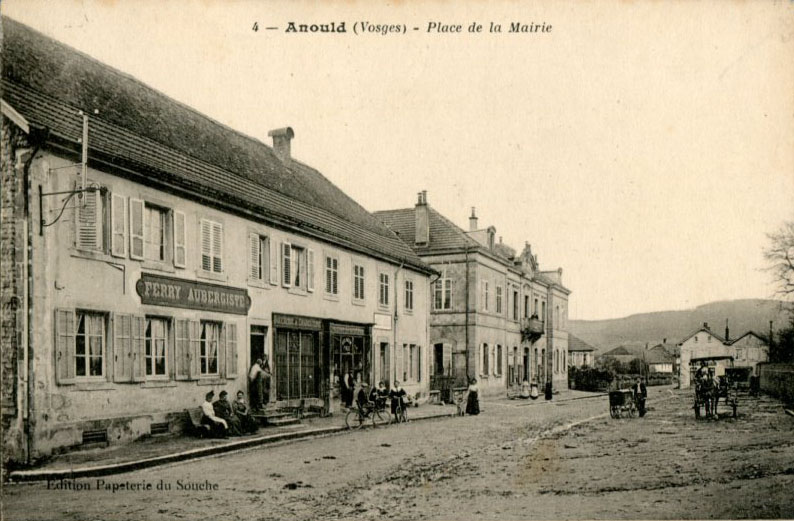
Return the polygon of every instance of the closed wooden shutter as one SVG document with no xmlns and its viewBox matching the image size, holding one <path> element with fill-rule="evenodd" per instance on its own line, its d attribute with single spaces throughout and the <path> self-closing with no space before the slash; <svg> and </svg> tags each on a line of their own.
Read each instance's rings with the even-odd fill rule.
<svg viewBox="0 0 794 521">
<path fill-rule="evenodd" d="M 87 250 L 102 250 L 101 205 L 101 194 L 99 190 L 88 192 L 82 193 L 82 199 L 78 199 L 78 209 L 75 213 L 76 219 L 76 245 L 78 249 Z"/>
<path fill-rule="evenodd" d="M 314 260 L 314 250 L 308 248 L 307 255 L 307 289 L 310 293 L 314 291 L 314 279 L 315 275 Z"/>
<path fill-rule="evenodd" d="M 141 316 L 134 316 L 132 319 L 132 376 L 131 380 L 136 382 L 145 380 L 145 317 Z"/>
<path fill-rule="evenodd" d="M 144 235 L 144 201 L 136 199 L 130 199 L 130 258 L 140 260 L 144 259 L 144 250 L 145 246 Z"/>
<path fill-rule="evenodd" d="M 213 263 L 212 270 L 217 273 L 223 273 L 223 268 L 222 260 L 223 252 L 223 228 L 221 224 L 212 222 L 212 249 Z"/>
<path fill-rule="evenodd" d="M 115 314 L 113 321 L 114 336 L 113 351 L 113 382 L 127 382 L 132 381 L 132 316 L 127 314 Z"/>
<path fill-rule="evenodd" d="M 282 257 L 281 261 L 282 267 L 282 283 L 284 287 L 291 287 L 291 244 L 287 242 L 282 242 Z"/>
<path fill-rule="evenodd" d="M 173 212 L 174 258 L 174 266 L 182 268 L 186 267 L 186 218 L 184 213 L 179 211 L 175 211 Z"/>
<path fill-rule="evenodd" d="M 201 240 L 201 269 L 207 271 L 212 271 L 212 230 L 210 221 L 204 220 L 202 218 L 200 230 Z"/>
<path fill-rule="evenodd" d="M 55 313 L 55 354 L 56 380 L 58 384 L 73 384 L 75 379 L 75 364 L 74 359 L 75 337 L 75 320 L 74 311 L 69 309 L 57 309 Z"/>
<path fill-rule="evenodd" d="M 270 276 L 270 283 L 277 286 L 279 273 L 278 268 L 278 257 L 277 246 L 276 241 L 272 240 L 272 237 L 268 239 L 268 243 L 270 252 L 269 266 Z"/>
<path fill-rule="evenodd" d="M 174 361 L 174 378 L 177 380 L 189 380 L 191 375 L 190 365 L 191 363 L 191 356 L 189 332 L 189 321 L 185 320 L 177 320 L 175 323 L 175 338 Z"/>
<path fill-rule="evenodd" d="M 260 238 L 258 234 L 254 233 L 249 233 L 248 250 L 249 248 L 249 278 L 252 280 L 259 280 L 265 276 L 261 271 L 261 261 Z"/>
<path fill-rule="evenodd" d="M 226 343 L 226 378 L 231 379 L 236 378 L 238 374 L 237 331 L 237 325 L 233 323 L 228 323 L 225 325 L 226 331 L 225 339 Z"/>
<path fill-rule="evenodd" d="M 225 323 L 217 324 L 216 330 L 218 335 L 217 342 L 217 374 L 222 378 L 226 375 L 227 360 L 226 358 L 227 344 L 226 340 L 228 332 Z"/>
<path fill-rule="evenodd" d="M 198 379 L 200 372 L 199 358 L 200 354 L 201 332 L 201 323 L 198 321 L 190 321 L 188 329 L 189 334 L 190 360 L 189 369 L 190 367 L 190 379 Z"/>
<path fill-rule="evenodd" d="M 118 257 L 126 257 L 127 249 L 126 233 L 127 223 L 126 198 L 118 194 L 112 194 L 111 203 L 111 210 L 112 218 L 111 251 L 112 255 Z"/>
</svg>

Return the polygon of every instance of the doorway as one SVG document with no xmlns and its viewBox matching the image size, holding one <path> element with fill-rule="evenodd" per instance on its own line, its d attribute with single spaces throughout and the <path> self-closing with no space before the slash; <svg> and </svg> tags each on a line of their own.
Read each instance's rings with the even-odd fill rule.
<svg viewBox="0 0 794 521">
<path fill-rule="evenodd" d="M 389 343 L 385 342 L 381 342 L 379 348 L 379 358 L 378 373 L 376 376 L 376 382 L 381 381 L 385 383 L 389 380 Z"/>
<path fill-rule="evenodd" d="M 250 328 L 250 350 L 249 367 L 258 359 L 265 361 L 267 360 L 266 342 L 267 338 L 267 326 L 251 326 Z"/>
</svg>

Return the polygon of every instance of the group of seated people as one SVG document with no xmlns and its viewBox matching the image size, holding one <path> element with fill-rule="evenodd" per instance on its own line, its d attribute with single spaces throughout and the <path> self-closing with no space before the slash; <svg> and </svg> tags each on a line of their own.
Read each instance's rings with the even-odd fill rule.
<svg viewBox="0 0 794 521">
<path fill-rule="evenodd" d="M 256 432 L 258 428 L 257 420 L 251 415 L 251 410 L 245 399 L 244 391 L 238 391 L 236 401 L 229 403 L 228 394 L 225 390 L 220 392 L 218 400 L 213 402 L 214 391 L 209 391 L 205 396 L 205 400 L 201 407 L 202 411 L 202 424 L 209 425 L 211 434 L 216 437 L 239 436 Z"/>
<path fill-rule="evenodd" d="M 399 381 L 395 380 L 394 385 L 391 389 L 387 389 L 383 381 L 379 381 L 377 387 L 372 388 L 367 394 L 367 388 L 370 386 L 365 382 L 362 383 L 357 395 L 356 400 L 358 407 L 363 411 L 368 411 L 374 409 L 381 409 L 385 408 L 387 398 L 391 398 L 391 411 L 396 417 L 398 408 L 404 409 L 406 405 L 407 392 L 402 387 Z"/>
</svg>

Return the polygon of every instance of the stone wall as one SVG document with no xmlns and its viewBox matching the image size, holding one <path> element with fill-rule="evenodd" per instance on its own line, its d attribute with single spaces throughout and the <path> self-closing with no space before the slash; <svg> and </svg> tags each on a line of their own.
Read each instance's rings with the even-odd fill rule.
<svg viewBox="0 0 794 521">
<path fill-rule="evenodd" d="M 759 363 L 760 375 L 760 389 L 764 392 L 779 398 L 788 404 L 794 404 L 794 364 L 770 363 Z"/>
</svg>

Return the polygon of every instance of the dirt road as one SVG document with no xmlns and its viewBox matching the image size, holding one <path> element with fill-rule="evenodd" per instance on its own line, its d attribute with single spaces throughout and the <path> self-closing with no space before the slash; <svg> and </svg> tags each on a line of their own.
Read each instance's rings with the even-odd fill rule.
<svg viewBox="0 0 794 521">
<path fill-rule="evenodd" d="M 25 519 L 509 519 L 794 517 L 794 418 L 785 415 L 778 403 L 765 399 L 742 402 L 737 420 L 696 421 L 689 406 L 689 395 L 652 388 L 647 417 L 622 420 L 595 419 L 570 428 L 566 426 L 606 412 L 606 397 L 557 403 L 485 402 L 481 416 L 428 421 L 272 446 L 106 478 L 71 482 L 9 486 L 4 491 L 4 519 Z"/>
</svg>

